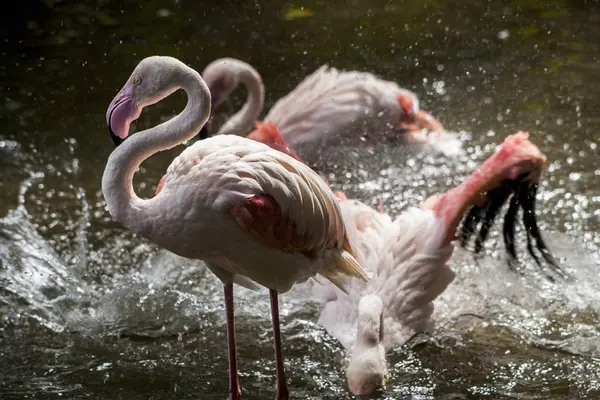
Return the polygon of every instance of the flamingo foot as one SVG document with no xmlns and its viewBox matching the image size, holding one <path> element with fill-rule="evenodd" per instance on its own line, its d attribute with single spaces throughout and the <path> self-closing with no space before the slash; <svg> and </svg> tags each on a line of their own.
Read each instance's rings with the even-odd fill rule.
<svg viewBox="0 0 600 400">
<path fill-rule="evenodd" d="M 238 374 L 237 373 L 237 361 L 235 335 L 234 317 L 233 300 L 233 283 L 229 282 L 229 283 L 224 284 L 225 305 L 226 311 L 227 329 L 228 351 L 229 377 L 229 391 L 228 400 L 241 400 L 241 393 Z"/>
<path fill-rule="evenodd" d="M 277 291 L 270 289 L 272 318 L 274 341 L 274 346 L 276 370 L 277 391 L 275 400 L 289 400 L 289 392 L 286 385 L 285 378 L 283 359 L 281 351 L 280 322 L 279 324 L 278 296 Z"/>
</svg>

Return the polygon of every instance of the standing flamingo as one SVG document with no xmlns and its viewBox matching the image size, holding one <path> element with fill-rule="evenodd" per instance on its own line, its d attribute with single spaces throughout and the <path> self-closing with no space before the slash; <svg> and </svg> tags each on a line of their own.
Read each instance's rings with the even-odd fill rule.
<svg viewBox="0 0 600 400">
<path fill-rule="evenodd" d="M 327 145 L 341 143 L 351 146 L 361 145 L 369 141 L 379 141 L 386 137 L 402 137 L 406 142 L 456 147 L 456 137 L 443 131 L 443 125 L 429 114 L 419 108 L 419 101 L 415 94 L 399 87 L 396 83 L 382 80 L 372 74 L 364 72 L 344 72 L 324 65 L 306 78 L 292 91 L 275 104 L 263 120 L 282 132 L 287 143 L 306 160 L 314 160 L 320 149 Z M 264 89 L 260 75 L 251 65 L 233 58 L 223 58 L 214 61 L 207 66 L 202 74 L 211 91 L 213 111 L 241 82 L 246 88 L 248 93 L 246 102 L 242 108 L 220 128 L 217 134 L 227 134 L 246 135 L 253 127 L 263 107 L 264 101 Z M 261 131 L 266 125 L 258 125 L 256 131 Z M 421 128 L 436 132 L 428 135 Z"/>
<path fill-rule="evenodd" d="M 532 238 L 543 256 L 556 273 L 563 275 L 562 271 L 546 247 L 540 235 L 534 213 L 535 192 L 546 158 L 528 138 L 528 133 L 519 132 L 506 138 L 499 151 L 490 157 L 460 185 L 451 189 L 442 196 L 433 196 L 422 203 L 420 208 L 412 208 L 405 211 L 393 221 L 387 214 L 379 212 L 356 200 L 346 200 L 343 194 L 337 192 L 350 239 L 358 259 L 370 276 L 370 284 L 366 285 L 352 278 L 346 285 L 349 295 L 343 295 L 332 285 L 314 286 L 314 292 L 324 303 L 319 320 L 329 333 L 337 338 L 351 355 L 347 373 L 349 389 L 356 395 L 369 395 L 382 385 L 387 371 L 385 357 L 386 352 L 402 344 L 412 332 L 428 330 L 432 327 L 433 302 L 456 277 L 447 263 L 453 252 L 453 242 L 461 220 L 465 217 L 460 232 L 461 238 L 468 238 L 477 222 L 482 222 L 477 243 L 483 243 L 498 211 L 511 195 L 510 205 L 505 216 L 504 237 L 510 259 L 515 260 L 514 234 L 515 220 L 519 208 L 523 207 L 523 220 L 527 234 L 528 249 L 539 263 L 531 243 Z"/>
<path fill-rule="evenodd" d="M 109 156 L 102 180 L 102 189 L 110 215 L 130 230 L 181 256 L 204 260 L 207 266 L 224 284 L 227 324 L 230 400 L 240 399 L 235 346 L 233 304 L 233 282 L 255 289 L 257 283 L 270 289 L 277 384 L 277 399 L 288 399 L 281 349 L 278 308 L 278 293 L 286 292 L 295 284 L 320 274 L 337 286 L 344 275 L 366 280 L 363 270 L 356 260 L 347 238 L 338 200 L 316 173 L 297 160 L 258 142 L 237 136 L 223 135 L 200 141 L 184 150 L 169 166 L 161 191 L 151 199 L 141 199 L 134 192 L 132 182 L 134 172 L 142 162 L 154 153 L 171 148 L 196 135 L 210 116 L 210 92 L 205 82 L 197 72 L 173 57 L 152 56 L 141 61 L 108 108 L 107 121 L 111 135 L 119 145 Z M 127 138 L 130 123 L 138 117 L 144 107 L 158 102 L 180 88 L 186 91 L 188 99 L 185 109 L 177 116 L 157 126 Z"/>
</svg>

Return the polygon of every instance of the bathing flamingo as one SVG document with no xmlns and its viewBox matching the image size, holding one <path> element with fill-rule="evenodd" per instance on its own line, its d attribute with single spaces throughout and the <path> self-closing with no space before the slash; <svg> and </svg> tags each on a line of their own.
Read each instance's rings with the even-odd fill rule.
<svg viewBox="0 0 600 400">
<path fill-rule="evenodd" d="M 441 196 L 433 196 L 422 203 L 420 208 L 410 208 L 393 220 L 385 213 L 379 212 L 356 200 L 346 200 L 343 193 L 337 192 L 350 240 L 358 259 L 371 279 L 368 285 L 351 278 L 346 286 L 349 295 L 342 295 L 333 285 L 314 286 L 313 291 L 323 303 L 319 321 L 331 335 L 335 336 L 351 355 L 347 373 L 349 389 L 356 395 L 369 395 L 382 385 L 386 371 L 385 352 L 402 344 L 411 333 L 430 329 L 432 324 L 433 301 L 449 286 L 455 275 L 447 263 L 452 254 L 457 231 L 465 244 L 477 223 L 481 222 L 475 252 L 479 251 L 498 212 L 510 196 L 510 203 L 504 222 L 504 237 L 510 260 L 516 260 L 516 252 L 514 244 L 515 222 L 519 209 L 523 208 L 523 220 L 527 234 L 528 250 L 539 264 L 539 258 L 535 254 L 532 242 L 554 271 L 560 275 L 564 274 L 546 247 L 538 229 L 534 211 L 535 193 L 546 158 L 528 138 L 528 134 L 519 132 L 506 138 L 499 151 L 490 157 L 460 185 L 451 189 Z"/>
<path fill-rule="evenodd" d="M 288 399 L 281 352 L 278 306 L 278 294 L 288 291 L 294 284 L 319 274 L 338 285 L 344 276 L 367 279 L 354 256 L 347 237 L 338 200 L 321 178 L 304 164 L 285 154 L 255 141 L 234 135 L 222 135 L 200 141 L 185 149 L 169 166 L 161 191 L 151 199 L 141 199 L 135 194 L 132 184 L 133 175 L 140 164 L 154 153 L 171 148 L 198 134 L 210 115 L 210 91 L 198 73 L 175 58 L 154 56 L 142 60 L 110 105 L 107 112 L 107 125 L 117 147 L 109 156 L 102 180 L 102 189 L 108 209 L 113 218 L 135 233 L 180 256 L 203 260 L 211 271 L 223 282 L 227 323 L 230 400 L 240 399 L 235 346 L 233 304 L 233 282 L 252 288 L 259 284 L 270 289 L 277 381 L 277 399 Z M 143 108 L 157 102 L 181 88 L 188 96 L 187 106 L 179 115 L 155 127 L 128 137 L 130 123 L 138 118 Z"/>
<path fill-rule="evenodd" d="M 354 146 L 380 141 L 386 138 L 401 138 L 406 142 L 432 145 L 436 147 L 446 145 L 456 147 L 456 139 L 454 135 L 444 132 L 442 124 L 429 114 L 419 108 L 419 101 L 415 94 L 399 87 L 396 83 L 379 79 L 375 75 L 364 72 L 344 72 L 324 65 L 302 81 L 297 87 L 275 104 L 262 121 L 270 124 L 281 132 L 289 146 L 308 162 L 314 161 L 322 149 L 332 144 Z M 264 104 L 264 89 L 260 75 L 251 65 L 233 58 L 223 58 L 214 61 L 205 68 L 202 74 L 211 91 L 213 111 L 231 94 L 240 83 L 246 87 L 248 93 L 246 102 L 243 107 L 220 128 L 217 134 L 234 134 L 244 136 L 253 129 Z M 255 132 L 260 132 L 266 125 L 258 125 Z M 428 135 L 422 128 L 431 131 Z"/>
</svg>

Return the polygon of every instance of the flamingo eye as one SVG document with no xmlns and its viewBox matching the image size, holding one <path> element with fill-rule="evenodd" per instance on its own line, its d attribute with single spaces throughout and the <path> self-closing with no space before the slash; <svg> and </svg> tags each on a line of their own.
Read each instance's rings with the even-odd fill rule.
<svg viewBox="0 0 600 400">
<path fill-rule="evenodd" d="M 138 76 L 137 76 L 132 79 L 132 83 L 135 85 L 140 85 L 142 81 L 142 78 Z"/>
</svg>

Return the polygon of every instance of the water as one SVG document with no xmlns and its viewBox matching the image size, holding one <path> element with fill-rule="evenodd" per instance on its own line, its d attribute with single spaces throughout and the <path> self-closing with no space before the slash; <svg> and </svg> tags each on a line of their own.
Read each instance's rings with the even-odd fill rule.
<svg viewBox="0 0 600 400">
<path fill-rule="evenodd" d="M 267 90 L 267 107 L 321 64 L 374 72 L 419 94 L 423 108 L 434 113 L 451 131 L 462 132 L 466 153 L 453 157 L 403 153 L 403 149 L 346 150 L 346 165 L 340 166 L 334 156 L 319 166 L 334 185 L 374 206 L 381 197 L 392 214 L 456 183 L 479 164 L 507 134 L 525 128 L 550 161 L 538 197 L 538 216 L 551 248 L 573 269 L 574 281 L 551 284 L 535 274 L 527 257 L 525 279 L 509 273 L 494 240 L 481 260 L 457 250 L 452 264 L 459 278 L 436 303 L 437 330 L 430 336 L 420 335 L 388 356 L 393 369 L 384 398 L 595 398 L 600 395 L 599 234 L 600 174 L 596 133 L 600 126 L 600 72 L 600 6 L 592 1 L 524 1 L 462 2 L 416 1 L 394 2 L 358 0 L 333 6 L 317 0 L 294 5 L 259 1 L 236 4 L 155 0 L 143 3 L 100 1 L 85 6 L 59 2 L 23 6 L 2 28 L 0 165 L 2 169 L 0 211 L 0 393 L 1 399 L 222 399 L 226 392 L 225 326 L 221 287 L 201 263 L 181 259 L 134 236 L 112 220 L 104 208 L 99 179 L 112 146 L 103 120 L 107 105 L 141 58 L 155 54 L 175 56 L 200 70 L 216 57 L 232 56 L 251 62 L 262 74 Z M 307 287 L 300 286 L 281 298 L 285 364 L 294 398 L 350 399 L 345 386 L 345 351 L 316 324 L 318 307 L 309 299 Z M 248 400 L 275 396 L 268 301 L 265 291 L 254 293 L 237 288 L 236 315 L 242 388 Z M 151 158 L 135 177 L 137 192 L 149 196 L 179 148 Z M 177 113 L 185 101 L 181 93 L 147 110 L 135 126 L 139 130 Z M 222 120 L 242 101 L 242 91 L 216 117 Z"/>
</svg>

